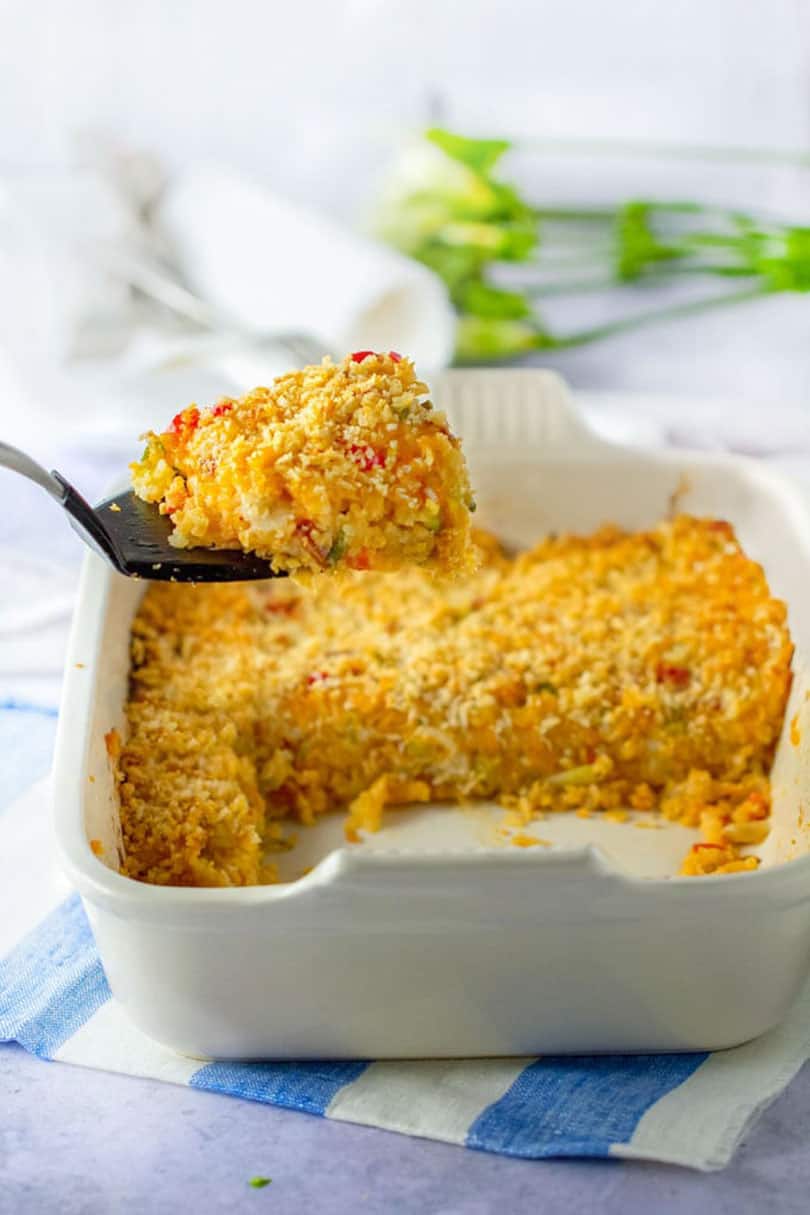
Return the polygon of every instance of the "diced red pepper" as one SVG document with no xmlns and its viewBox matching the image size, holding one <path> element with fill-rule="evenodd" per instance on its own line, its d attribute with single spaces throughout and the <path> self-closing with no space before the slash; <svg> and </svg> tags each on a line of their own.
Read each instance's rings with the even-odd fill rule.
<svg viewBox="0 0 810 1215">
<path fill-rule="evenodd" d="M 348 567 L 358 570 L 369 570 L 371 567 L 371 562 L 367 549 L 362 549 L 357 555 L 347 561 Z"/>
<path fill-rule="evenodd" d="M 180 412 L 174 416 L 170 425 L 170 431 L 175 434 L 180 434 L 184 429 L 193 430 L 199 425 L 200 417 L 199 411 L 195 406 Z"/>
<path fill-rule="evenodd" d="M 309 519 L 300 519 L 296 521 L 296 530 L 303 535 L 308 537 L 311 536 L 316 526 L 314 521 Z"/>
<path fill-rule="evenodd" d="M 223 401 L 215 405 L 211 411 L 211 417 L 221 417 L 233 410 L 233 402 L 229 401 Z"/>
<path fill-rule="evenodd" d="M 311 686 L 326 681 L 329 677 L 328 672 L 323 671 L 320 671 L 309 674 L 306 679 L 307 686 Z"/>
<path fill-rule="evenodd" d="M 376 357 L 377 352 L 371 350 L 355 351 L 350 356 L 353 361 L 359 363 L 370 357 Z M 402 361 L 402 354 L 392 350 L 387 353 L 393 362 L 398 363 Z"/>
<path fill-rule="evenodd" d="M 385 452 L 378 451 L 367 445 L 363 445 L 351 444 L 348 449 L 349 454 L 353 460 L 364 472 L 368 472 L 377 467 L 384 467 L 386 460 Z"/>
<path fill-rule="evenodd" d="M 761 794 L 757 792 L 752 792 L 747 795 L 743 804 L 752 806 L 752 810 L 749 812 L 755 820 L 761 820 L 767 818 L 770 812 L 770 808 L 767 799 Z"/>
<path fill-rule="evenodd" d="M 658 683 L 664 683 L 680 689 L 685 688 L 691 680 L 691 671 L 687 668 L 659 662 L 656 669 L 656 678 Z"/>
<path fill-rule="evenodd" d="M 711 520 L 708 525 L 709 530 L 717 531 L 729 535 L 733 535 L 733 530 L 732 526 L 728 521 L 722 520 Z"/>
<path fill-rule="evenodd" d="M 291 615 L 296 611 L 297 605 L 297 600 L 276 600 L 270 599 L 265 604 L 265 611 L 275 614 Z"/>
</svg>

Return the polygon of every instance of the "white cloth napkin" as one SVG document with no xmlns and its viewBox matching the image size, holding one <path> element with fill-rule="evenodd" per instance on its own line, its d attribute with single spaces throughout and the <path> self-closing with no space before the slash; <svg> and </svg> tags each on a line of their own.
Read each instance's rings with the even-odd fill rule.
<svg viewBox="0 0 810 1215">
<path fill-rule="evenodd" d="M 296 334 L 307 336 L 316 351 L 341 356 L 353 349 L 397 349 L 412 356 L 424 375 L 442 369 L 452 358 L 455 321 L 445 287 L 430 271 L 398 253 L 276 197 L 271 190 L 221 170 L 195 169 L 166 181 L 151 159 L 106 152 L 77 172 L 40 179 L 0 179 L 0 429 L 4 435 L 42 432 L 103 437 L 134 435 L 191 400 L 207 401 L 225 392 L 245 391 L 302 361 L 289 352 L 255 345 L 255 335 Z M 143 294 L 144 276 L 187 285 L 201 301 L 209 332 Z"/>
<path fill-rule="evenodd" d="M 215 302 L 246 329 L 267 332 L 295 332 L 310 334 L 338 355 L 357 349 L 402 349 L 426 375 L 449 364 L 453 353 L 454 321 L 445 289 L 438 278 L 424 267 L 386 247 L 349 232 L 321 216 L 280 199 L 259 186 L 214 168 L 194 171 L 170 185 L 157 210 L 157 224 L 175 252 L 185 277 L 205 299 Z"/>
</svg>

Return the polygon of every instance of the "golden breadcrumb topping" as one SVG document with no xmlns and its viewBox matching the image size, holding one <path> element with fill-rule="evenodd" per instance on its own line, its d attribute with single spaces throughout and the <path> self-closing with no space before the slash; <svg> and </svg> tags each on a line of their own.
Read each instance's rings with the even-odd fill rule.
<svg viewBox="0 0 810 1215">
<path fill-rule="evenodd" d="M 211 409 L 186 408 L 163 434 L 148 433 L 142 459 L 131 466 L 134 491 L 173 519 L 172 543 L 181 548 L 200 546 L 250 550 L 269 560 L 277 571 L 316 571 L 333 568 L 390 569 L 406 564 L 428 564 L 442 572 L 465 571 L 471 564 L 470 517 L 474 504 L 459 441 L 450 431 L 445 416 L 433 408 L 410 360 L 395 353 L 360 351 L 335 364 L 329 360 L 277 378 L 269 388 L 258 388 L 240 400 L 223 399 Z"/>
<path fill-rule="evenodd" d="M 126 853 L 123 872 L 148 882 L 201 885 L 251 884 L 273 879 L 265 858 L 282 845 L 280 823 L 289 818 L 308 824 L 326 811 L 347 811 L 347 838 L 378 827 L 385 805 L 433 800 L 498 799 L 525 842 L 525 826 L 558 810 L 623 818 L 626 811 L 647 811 L 701 829 L 703 839 L 686 858 L 683 873 L 731 872 L 758 864 L 745 850 L 768 833 L 769 770 L 789 691 L 792 648 L 783 604 L 771 597 L 762 569 L 743 553 L 729 524 L 681 516 L 642 534 L 606 527 L 591 536 L 551 538 L 510 560 L 493 539 L 481 533 L 482 567 L 460 579 L 442 581 L 415 567 L 392 573 L 347 573 L 345 578 L 194 587 L 165 584 L 150 585 L 133 626 L 129 736 L 120 758 L 121 817 Z"/>
</svg>

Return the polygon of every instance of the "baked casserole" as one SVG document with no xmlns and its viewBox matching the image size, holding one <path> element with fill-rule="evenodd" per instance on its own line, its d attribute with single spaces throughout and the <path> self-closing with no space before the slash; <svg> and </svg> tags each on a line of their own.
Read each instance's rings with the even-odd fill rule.
<svg viewBox="0 0 810 1215">
<path fill-rule="evenodd" d="M 762 568 L 744 554 L 729 523 L 681 515 L 642 533 L 604 527 L 593 535 L 551 537 L 513 558 L 489 534 L 476 535 L 481 565 L 449 579 L 415 566 L 390 572 L 347 571 L 343 577 L 197 587 L 154 584 L 148 588 L 133 626 L 128 736 L 117 754 L 124 847 L 123 873 L 145 882 L 184 885 L 247 885 L 274 880 L 273 852 L 284 846 L 290 822 L 310 824 L 326 812 L 343 811 L 349 841 L 378 826 L 386 805 L 431 801 L 496 800 L 513 829 L 560 811 L 621 817 L 644 811 L 700 829 L 701 839 L 684 860 L 684 874 L 728 873 L 757 867 L 749 848 L 768 834 L 769 771 L 789 691 L 792 647 L 783 604 L 771 596 Z"/>
</svg>

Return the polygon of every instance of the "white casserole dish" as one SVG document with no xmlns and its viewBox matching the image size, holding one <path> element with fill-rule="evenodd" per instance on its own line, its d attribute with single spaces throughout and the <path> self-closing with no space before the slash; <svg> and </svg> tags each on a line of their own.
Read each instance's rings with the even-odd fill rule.
<svg viewBox="0 0 810 1215">
<path fill-rule="evenodd" d="M 791 745 L 786 726 L 774 770 L 774 827 L 761 852 L 764 867 L 755 873 L 694 879 L 671 877 L 693 837 L 681 826 L 641 831 L 632 826 L 558 815 L 537 826 L 554 847 L 522 849 L 495 840 L 496 811 L 430 808 L 391 814 L 389 827 L 363 845 L 343 846 L 338 821 L 309 830 L 295 865 L 318 863 L 304 878 L 279 886 L 213 890 L 152 887 L 121 876 L 115 869 L 120 831 L 104 733 L 123 726 L 131 620 L 143 589 L 87 555 L 70 646 L 56 760 L 55 827 L 61 860 L 84 900 L 112 991 L 138 1028 L 182 1053 L 209 1058 L 357 1058 L 520 1055 L 559 1052 L 706 1050 L 731 1046 L 761 1034 L 782 1019 L 810 967 L 810 830 L 802 808 L 810 794 L 810 748 Z M 465 440 L 483 523 L 512 544 L 528 544 L 549 530 L 590 530 L 608 520 L 633 528 L 656 523 L 685 475 L 689 483 L 681 508 L 732 520 L 748 553 L 764 563 L 774 593 L 786 599 L 798 654 L 788 722 L 798 712 L 800 733 L 807 729 L 802 656 L 810 652 L 810 521 L 796 492 L 756 464 L 730 457 L 679 452 L 644 453 L 607 444 L 588 431 L 573 410 L 562 382 L 549 372 L 521 371 L 449 372 L 435 393 Z M 92 854 L 90 838 L 103 841 L 103 860 Z"/>
</svg>

